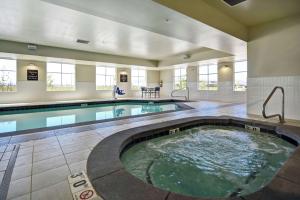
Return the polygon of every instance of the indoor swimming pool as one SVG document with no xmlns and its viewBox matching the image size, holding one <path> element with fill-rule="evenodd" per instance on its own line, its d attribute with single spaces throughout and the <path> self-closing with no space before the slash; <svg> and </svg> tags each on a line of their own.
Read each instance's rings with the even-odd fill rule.
<svg viewBox="0 0 300 200">
<path fill-rule="evenodd" d="M 49 129 L 57 127 L 64 127 L 69 125 L 91 123 L 106 120 L 113 120 L 119 118 L 158 113 L 176 111 L 185 109 L 177 103 L 173 102 L 155 102 L 125 101 L 127 102 L 93 103 L 86 103 L 67 105 L 61 105 L 37 106 L 33 108 L 18 108 L 18 107 L 11 109 L 1 110 L 0 115 L 0 135 L 4 133 L 35 129 Z"/>
</svg>

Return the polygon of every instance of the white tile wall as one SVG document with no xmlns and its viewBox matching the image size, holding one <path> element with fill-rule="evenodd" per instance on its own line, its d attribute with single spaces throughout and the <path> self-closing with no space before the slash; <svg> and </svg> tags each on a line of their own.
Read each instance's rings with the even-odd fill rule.
<svg viewBox="0 0 300 200">
<path fill-rule="evenodd" d="M 283 76 L 281 77 L 271 77 L 249 78 L 248 81 L 247 108 L 249 114 L 261 115 L 262 111 L 263 103 L 270 93 L 275 86 L 280 86 L 284 87 L 285 91 L 285 114 L 287 119 L 291 119 L 300 120 L 300 76 Z M 267 114 L 273 114 L 281 112 L 281 100 L 282 96 L 279 90 L 271 100 L 267 108 Z"/>
</svg>

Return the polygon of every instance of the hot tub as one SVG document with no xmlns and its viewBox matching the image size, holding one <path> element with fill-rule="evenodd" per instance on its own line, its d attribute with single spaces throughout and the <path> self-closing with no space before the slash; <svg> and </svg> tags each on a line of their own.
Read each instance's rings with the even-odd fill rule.
<svg viewBox="0 0 300 200">
<path fill-rule="evenodd" d="M 107 200 L 124 199 L 128 200 L 157 199 L 249 199 L 300 199 L 299 185 L 300 175 L 299 175 L 300 153 L 298 146 L 300 135 L 300 128 L 286 126 L 228 117 L 197 117 L 178 120 L 141 127 L 120 132 L 107 138 L 98 144 L 92 152 L 88 160 L 88 174 L 97 192 Z"/>
</svg>

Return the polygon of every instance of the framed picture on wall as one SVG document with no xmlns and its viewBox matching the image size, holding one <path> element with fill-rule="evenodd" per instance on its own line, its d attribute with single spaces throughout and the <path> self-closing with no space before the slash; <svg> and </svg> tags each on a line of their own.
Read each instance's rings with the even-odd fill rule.
<svg viewBox="0 0 300 200">
<path fill-rule="evenodd" d="M 126 74 L 120 74 L 120 82 L 128 82 L 128 75 Z"/>
<path fill-rule="evenodd" d="M 30 81 L 38 81 L 38 70 L 27 70 L 27 80 Z"/>
</svg>

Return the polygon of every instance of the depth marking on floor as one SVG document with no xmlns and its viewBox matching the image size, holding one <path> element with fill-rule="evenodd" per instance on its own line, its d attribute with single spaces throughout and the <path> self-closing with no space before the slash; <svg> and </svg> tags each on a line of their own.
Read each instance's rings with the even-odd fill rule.
<svg viewBox="0 0 300 200">
<path fill-rule="evenodd" d="M 70 187 L 73 197 L 74 200 L 104 200 L 99 196 L 97 195 L 86 174 L 82 171 L 83 172 L 76 173 L 72 175 L 68 176 L 68 179 Z"/>
</svg>

